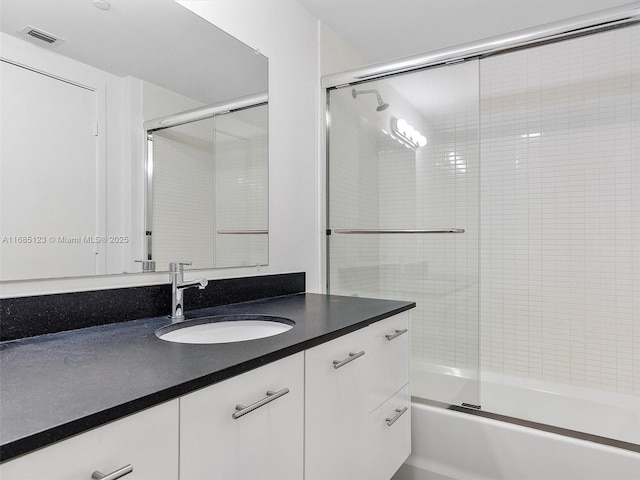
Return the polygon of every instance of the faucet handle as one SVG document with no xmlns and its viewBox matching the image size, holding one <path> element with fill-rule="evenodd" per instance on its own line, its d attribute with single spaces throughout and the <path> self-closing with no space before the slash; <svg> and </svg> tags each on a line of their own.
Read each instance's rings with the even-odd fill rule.
<svg viewBox="0 0 640 480">
<path fill-rule="evenodd" d="M 187 266 L 192 265 L 192 261 L 179 261 L 175 262 L 170 262 L 169 266 L 170 270 L 170 272 L 178 272 L 182 271 L 184 266 L 187 265 Z"/>
</svg>

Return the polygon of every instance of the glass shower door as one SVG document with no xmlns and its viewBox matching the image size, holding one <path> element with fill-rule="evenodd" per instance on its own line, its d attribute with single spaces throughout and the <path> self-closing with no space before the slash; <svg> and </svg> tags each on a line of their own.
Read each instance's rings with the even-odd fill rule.
<svg viewBox="0 0 640 480">
<path fill-rule="evenodd" d="M 334 89 L 328 92 L 329 127 L 328 132 L 328 291 L 333 294 L 415 301 L 418 307 L 411 312 L 411 395 L 451 404 L 479 405 L 479 234 L 478 230 L 479 154 L 478 61 L 462 63 Z"/>
</svg>

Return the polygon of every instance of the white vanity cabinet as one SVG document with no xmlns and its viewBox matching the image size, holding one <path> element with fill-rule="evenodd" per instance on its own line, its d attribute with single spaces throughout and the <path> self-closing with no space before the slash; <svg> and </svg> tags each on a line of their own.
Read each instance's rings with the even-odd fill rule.
<svg viewBox="0 0 640 480">
<path fill-rule="evenodd" d="M 368 461 L 365 465 L 367 469 L 367 478 L 373 480 L 389 480 L 408 457 L 411 451 L 410 427 L 411 421 L 411 412 L 409 386 L 406 385 L 392 397 L 371 413 L 367 430 L 367 436 L 370 440 L 370 449 L 368 453 Z"/>
<path fill-rule="evenodd" d="M 410 454 L 410 409 L 408 387 L 408 312 L 404 312 L 306 351 L 305 364 L 305 480 L 377 480 L 388 480 Z"/>
<path fill-rule="evenodd" d="M 408 386 L 408 312 L 404 312 L 346 335 L 148 409 L 51 445 L 0 465 L 0 479 L 5 480 L 89 480 L 101 478 L 135 480 L 389 480 L 410 453 L 410 400 Z M 129 464 L 134 470 L 127 474 Z"/>
<path fill-rule="evenodd" d="M 303 478 L 304 366 L 304 353 L 301 352 L 222 382 L 181 397 L 180 402 L 180 480 L 258 480 L 299 480 Z"/>
<path fill-rule="evenodd" d="M 173 400 L 96 428 L 28 454 L 6 462 L 0 465 L 0 479 L 5 480 L 90 480 L 113 474 L 110 478 L 124 478 L 128 480 L 176 480 L 178 476 L 178 400 Z M 131 473 L 127 473 L 129 465 L 132 469 Z M 114 473 L 120 471 L 120 476 Z"/>
<path fill-rule="evenodd" d="M 363 462 L 367 461 L 367 442 L 366 433 L 368 412 L 366 406 L 368 394 L 367 387 L 372 356 L 367 352 L 368 342 L 367 329 L 364 328 L 305 351 L 305 480 L 347 480 L 368 479 L 362 472 Z"/>
</svg>

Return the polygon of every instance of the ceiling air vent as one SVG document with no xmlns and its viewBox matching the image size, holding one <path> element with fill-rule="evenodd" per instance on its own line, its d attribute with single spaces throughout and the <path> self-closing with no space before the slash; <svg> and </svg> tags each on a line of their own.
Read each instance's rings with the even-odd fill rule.
<svg viewBox="0 0 640 480">
<path fill-rule="evenodd" d="M 65 40 L 62 38 L 40 29 L 27 25 L 19 31 L 21 35 L 29 39 L 36 40 L 40 43 L 42 42 L 53 46 L 64 42 Z"/>
</svg>

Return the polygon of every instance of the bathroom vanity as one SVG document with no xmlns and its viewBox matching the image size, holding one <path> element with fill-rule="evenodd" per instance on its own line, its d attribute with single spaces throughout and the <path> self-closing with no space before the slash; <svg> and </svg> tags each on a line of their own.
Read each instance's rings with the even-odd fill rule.
<svg viewBox="0 0 640 480">
<path fill-rule="evenodd" d="M 165 317 L 136 320 L 2 343 L 2 463 L 0 473 L 3 479 L 49 478 L 70 480 L 95 478 L 168 479 L 310 479 L 336 478 L 389 479 L 410 453 L 408 374 L 408 311 L 414 303 L 304 293 L 200 310 L 190 315 L 262 314 L 289 318 L 296 325 L 284 334 L 243 342 L 207 345 L 180 344 L 161 340 L 154 333 L 170 321 Z"/>
</svg>

